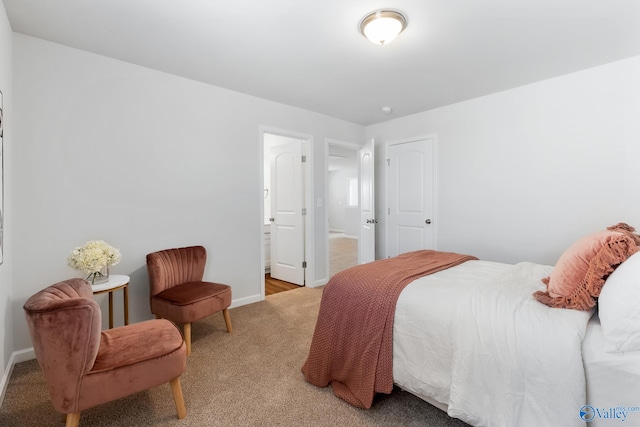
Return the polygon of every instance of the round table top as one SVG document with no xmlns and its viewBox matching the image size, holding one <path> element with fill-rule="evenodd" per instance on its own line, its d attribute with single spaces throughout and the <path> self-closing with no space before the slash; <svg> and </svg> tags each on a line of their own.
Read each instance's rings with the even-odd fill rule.
<svg viewBox="0 0 640 427">
<path fill-rule="evenodd" d="M 126 275 L 109 275 L 109 280 L 100 284 L 92 285 L 92 289 L 93 293 L 101 292 L 105 292 L 114 289 L 118 288 L 129 283 L 130 277 Z"/>
</svg>

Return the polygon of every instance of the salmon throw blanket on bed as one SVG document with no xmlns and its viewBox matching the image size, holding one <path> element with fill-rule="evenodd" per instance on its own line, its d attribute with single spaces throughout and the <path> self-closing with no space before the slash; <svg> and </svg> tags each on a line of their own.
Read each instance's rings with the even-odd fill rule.
<svg viewBox="0 0 640 427">
<path fill-rule="evenodd" d="M 391 393 L 393 386 L 392 348 L 393 340 L 393 325 L 396 303 L 401 291 L 412 281 L 420 277 L 458 265 L 475 257 L 460 254 L 427 250 L 421 250 L 349 268 L 333 276 L 324 289 L 315 330 L 308 357 L 302 369 L 306 380 L 313 385 L 324 387 L 331 383 L 335 395 L 358 407 L 370 409 L 375 393 Z"/>
</svg>

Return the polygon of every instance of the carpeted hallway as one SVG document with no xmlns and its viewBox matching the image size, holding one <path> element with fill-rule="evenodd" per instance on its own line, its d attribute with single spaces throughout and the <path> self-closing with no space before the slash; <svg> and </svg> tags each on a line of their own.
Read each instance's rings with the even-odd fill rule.
<svg viewBox="0 0 640 427">
<path fill-rule="evenodd" d="M 228 335 L 221 313 L 193 324 L 193 351 L 181 381 L 187 410 L 187 418 L 178 421 L 168 384 L 107 404 L 84 411 L 80 420 L 80 426 L 338 426 L 467 426 L 461 421 L 449 418 L 446 414 L 406 392 L 397 389 L 390 395 L 379 395 L 370 411 L 352 407 L 334 396 L 330 387 L 318 388 L 305 382 L 300 369 L 306 358 L 314 328 L 323 288 L 301 288 L 272 295 L 263 301 L 230 310 L 234 331 Z M 30 361 L 15 365 L 0 412 L 0 427 L 61 426 L 65 418 L 51 408 L 44 378 L 36 362 Z"/>
<path fill-rule="evenodd" d="M 357 238 L 346 237 L 341 233 L 330 233 L 329 238 L 329 253 L 330 257 L 329 261 L 330 273 L 330 277 L 345 269 L 356 265 L 358 258 L 358 242 Z"/>
</svg>

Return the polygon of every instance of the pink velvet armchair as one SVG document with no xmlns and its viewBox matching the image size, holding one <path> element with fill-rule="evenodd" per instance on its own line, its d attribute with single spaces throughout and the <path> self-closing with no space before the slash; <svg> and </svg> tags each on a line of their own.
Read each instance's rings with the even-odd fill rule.
<svg viewBox="0 0 640 427">
<path fill-rule="evenodd" d="M 159 318 L 165 318 L 184 325 L 184 335 L 187 347 L 187 355 L 191 355 L 191 323 L 218 312 L 222 311 L 228 333 L 232 333 L 232 327 L 228 309 L 231 303 L 232 297 L 231 287 L 225 284 L 202 281 L 204 274 L 207 256 L 205 247 L 199 246 L 192 246 L 164 250 L 148 254 L 146 260 L 150 283 L 150 304 L 152 313 Z"/>
<path fill-rule="evenodd" d="M 185 418 L 186 412 L 179 378 L 186 368 L 186 345 L 177 327 L 168 320 L 152 320 L 107 330 L 101 331 L 102 317 L 99 305 L 94 301 L 91 286 L 84 279 L 70 279 L 51 286 L 30 297 L 23 305 L 37 360 L 44 373 L 53 407 L 59 412 L 66 414 L 66 427 L 78 426 L 81 411 L 111 401 L 169 382 L 175 402 L 178 418 Z"/>
</svg>

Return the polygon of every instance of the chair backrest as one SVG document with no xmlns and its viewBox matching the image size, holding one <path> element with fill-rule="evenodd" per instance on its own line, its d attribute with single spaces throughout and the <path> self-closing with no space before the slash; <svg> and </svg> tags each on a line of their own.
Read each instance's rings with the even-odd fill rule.
<svg viewBox="0 0 640 427">
<path fill-rule="evenodd" d="M 44 289 L 30 297 L 23 306 L 37 361 L 43 370 L 49 390 L 52 403 L 55 409 L 63 413 L 74 412 L 82 376 L 93 367 L 100 346 L 101 324 L 101 311 L 99 305 L 94 301 L 91 287 L 87 281 L 78 278 L 60 282 Z"/>
<path fill-rule="evenodd" d="M 207 255 L 206 250 L 202 245 L 164 250 L 148 254 L 146 260 L 150 283 L 150 295 L 151 297 L 165 290 L 174 286 L 190 282 L 202 281 L 206 264 Z"/>
</svg>

